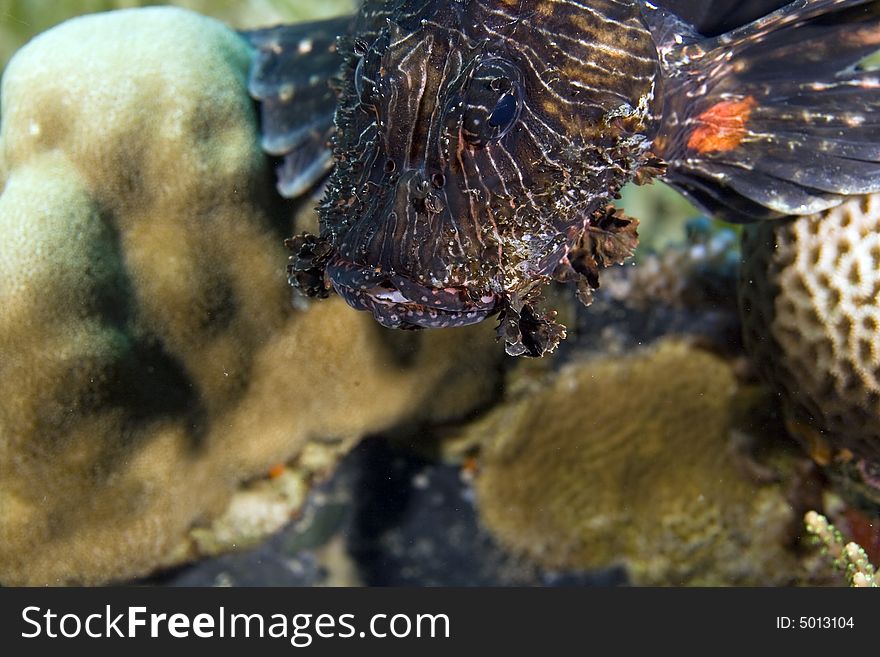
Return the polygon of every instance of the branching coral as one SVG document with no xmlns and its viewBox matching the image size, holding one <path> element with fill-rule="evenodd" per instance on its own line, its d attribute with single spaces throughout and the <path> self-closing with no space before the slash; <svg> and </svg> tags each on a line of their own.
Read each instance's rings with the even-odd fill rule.
<svg viewBox="0 0 880 657">
<path fill-rule="evenodd" d="M 880 580 L 864 549 L 854 542 L 846 542 L 841 533 L 822 515 L 815 511 L 808 511 L 804 518 L 806 528 L 822 545 L 835 568 L 843 570 L 850 585 L 854 587 L 880 587 Z"/>
</svg>

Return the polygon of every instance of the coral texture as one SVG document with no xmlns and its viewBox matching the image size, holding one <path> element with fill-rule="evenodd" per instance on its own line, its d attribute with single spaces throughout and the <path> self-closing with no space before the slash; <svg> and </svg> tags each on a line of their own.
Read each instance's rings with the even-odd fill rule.
<svg viewBox="0 0 880 657">
<path fill-rule="evenodd" d="M 735 299 L 727 299 L 727 282 L 735 279 L 739 258 L 736 234 L 728 230 L 721 230 L 713 233 L 708 220 L 693 220 L 687 224 L 688 233 L 686 242 L 668 244 L 661 252 L 650 252 L 640 257 L 637 265 L 610 268 L 604 271 L 601 280 L 608 296 L 634 308 L 647 310 L 659 303 L 681 311 L 688 308 L 704 308 L 730 305 L 735 308 Z"/>
<path fill-rule="evenodd" d="M 755 429 L 742 419 L 756 416 L 760 396 L 739 385 L 729 362 L 680 342 L 662 341 L 656 346 L 625 358 L 598 358 L 568 365 L 547 382 L 530 388 L 495 410 L 469 432 L 482 447 L 476 484 L 483 521 L 506 546 L 535 558 L 545 567 L 592 569 L 624 564 L 633 583 L 658 585 L 783 584 L 808 580 L 807 568 L 790 548 L 797 516 L 785 494 L 798 458 L 783 450 L 768 456 L 773 472 L 769 475 L 742 467 L 748 460 L 737 454 L 735 438 Z"/>
<path fill-rule="evenodd" d="M 830 458 L 843 449 L 871 462 L 880 462 L 880 195 L 854 199 L 837 208 L 818 215 L 748 227 L 744 234 L 740 300 L 746 346 L 763 375 L 780 392 L 794 433 L 800 436 L 820 461 Z"/>
<path fill-rule="evenodd" d="M 31 0 L 4 0 L 0 5 L 0 68 L 4 65 L 10 56 L 29 38 L 77 15 L 155 4 L 155 0 L 68 0 L 64 2 L 35 2 Z M 288 0 L 237 0 L 233 2 L 218 2 L 214 0 L 166 0 L 163 4 L 174 5 L 214 17 L 242 29 L 321 18 L 352 12 L 357 6 L 356 0 L 322 0 L 318 2 L 292 2 Z"/>
<path fill-rule="evenodd" d="M 809 511 L 805 516 L 804 521 L 807 529 L 823 546 L 834 567 L 843 571 L 850 586 L 855 587 L 876 587 L 880 586 L 876 571 L 864 549 L 855 542 L 846 542 L 842 534 L 830 523 L 826 517 L 815 511 Z"/>
<path fill-rule="evenodd" d="M 290 232 L 290 208 L 276 201 L 271 169 L 260 150 L 254 111 L 244 86 L 251 55 L 245 42 L 222 24 L 176 8 L 123 11 L 75 19 L 37 38 L 17 54 L 3 75 L 0 149 L 0 397 L 0 584 L 98 583 L 142 575 L 162 566 L 251 542 L 284 523 L 298 507 L 313 476 L 327 471 L 356 438 L 429 414 L 445 419 L 468 408 L 446 409 L 442 392 L 454 388 L 453 399 L 476 403 L 493 389 L 491 375 L 470 381 L 470 371 L 492 371 L 491 330 L 440 332 L 416 336 L 388 336 L 369 319 L 337 300 L 301 311 L 290 307 L 282 237 Z M 281 462 L 290 468 L 266 484 L 257 481 Z"/>
</svg>

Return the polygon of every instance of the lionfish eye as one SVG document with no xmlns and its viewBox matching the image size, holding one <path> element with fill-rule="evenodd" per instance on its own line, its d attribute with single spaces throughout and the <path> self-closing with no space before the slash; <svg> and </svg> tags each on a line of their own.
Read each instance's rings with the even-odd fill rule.
<svg viewBox="0 0 880 657">
<path fill-rule="evenodd" d="M 462 119 L 463 134 L 468 143 L 477 148 L 485 147 L 490 142 L 500 140 L 510 131 L 519 116 L 523 102 L 521 76 L 514 64 L 504 59 L 494 57 L 481 61 L 475 69 L 465 95 L 465 109 Z"/>
<path fill-rule="evenodd" d="M 519 111 L 519 104 L 517 96 L 512 93 L 505 93 L 496 104 L 488 119 L 489 125 L 497 129 L 499 133 L 497 138 L 503 137 L 512 125 Z"/>
</svg>

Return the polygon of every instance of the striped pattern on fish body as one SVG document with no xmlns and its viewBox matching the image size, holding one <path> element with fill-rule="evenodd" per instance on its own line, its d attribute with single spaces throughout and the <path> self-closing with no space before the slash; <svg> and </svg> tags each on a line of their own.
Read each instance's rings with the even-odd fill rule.
<svg viewBox="0 0 880 657">
<path fill-rule="evenodd" d="M 307 294 L 324 297 L 333 289 L 356 308 L 370 311 L 381 324 L 397 329 L 465 325 L 499 314 L 499 334 L 510 354 L 539 356 L 555 348 L 565 329 L 535 309 L 542 288 L 552 279 L 574 283 L 585 303 L 598 285 L 598 270 L 628 257 L 637 243 L 636 222 L 609 207 L 622 185 L 661 176 L 711 212 L 743 220 L 807 212 L 880 187 L 880 131 L 880 95 L 858 63 L 879 42 L 880 2 L 865 0 L 799 0 L 748 25 L 707 39 L 657 1 L 633 0 L 366 0 L 341 37 L 332 171 L 320 209 L 321 235 L 302 235 L 291 240 L 290 283 Z M 685 0 L 664 0 L 672 7 L 700 17 L 702 27 L 728 27 L 732 16 L 757 16 L 780 7 L 780 0 L 709 0 L 718 14 Z M 784 72 L 781 62 L 796 53 L 799 37 L 813 46 L 801 65 Z M 785 129 L 795 123 L 802 134 Z"/>
<path fill-rule="evenodd" d="M 499 311 L 514 296 L 529 297 L 537 285 L 553 277 L 595 215 L 606 216 L 605 208 L 623 183 L 650 158 L 648 136 L 660 121 L 652 112 L 659 67 L 653 41 L 636 5 L 616 3 L 535 2 L 524 11 L 518 2 L 437 2 L 363 8 L 370 24 L 355 30 L 360 37 L 353 41 L 337 117 L 336 166 L 321 213 L 324 238 L 337 247 L 328 268 L 335 287 L 353 306 L 372 311 L 379 321 L 391 327 L 471 324 Z M 519 343 L 510 350 L 536 351 L 541 348 Z M 538 326 L 548 326 L 543 317 L 528 318 Z"/>
</svg>

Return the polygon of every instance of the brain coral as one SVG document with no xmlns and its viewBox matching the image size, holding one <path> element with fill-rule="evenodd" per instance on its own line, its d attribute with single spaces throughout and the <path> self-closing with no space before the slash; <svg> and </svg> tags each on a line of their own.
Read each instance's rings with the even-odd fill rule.
<svg viewBox="0 0 880 657">
<path fill-rule="evenodd" d="M 746 344 L 762 373 L 781 394 L 793 431 L 805 440 L 818 458 L 830 458 L 830 451 L 844 449 L 871 462 L 880 462 L 880 195 L 855 199 L 825 213 L 782 222 L 747 227 L 744 236 L 740 299 Z"/>
<path fill-rule="evenodd" d="M 470 441 L 481 445 L 477 486 L 480 513 L 487 527 L 507 546 L 538 560 L 545 568 L 590 569 L 625 564 L 633 583 L 657 585 L 778 585 L 809 579 L 808 570 L 791 547 L 793 525 L 801 519 L 785 495 L 796 456 L 783 451 L 769 457 L 781 480 L 758 484 L 737 454 L 732 437 L 754 429 L 743 419 L 754 416 L 760 396 L 737 382 L 731 363 L 681 342 L 661 341 L 658 345 L 626 357 L 601 357 L 567 365 L 553 378 L 513 398 L 468 431 Z"/>
<path fill-rule="evenodd" d="M 334 301 L 301 312 L 290 307 L 282 236 L 289 234 L 291 209 L 276 201 L 271 168 L 259 149 L 255 114 L 244 85 L 251 55 L 246 44 L 220 23 L 177 9 L 159 8 L 118 12 L 75 19 L 35 39 L 15 56 L 3 75 L 0 138 L 0 436 L 0 584 L 95 583 L 143 575 L 160 566 L 239 544 L 282 524 L 301 501 L 311 475 L 331 467 L 337 455 L 359 437 L 429 413 L 445 416 L 443 390 L 475 404 L 493 386 L 486 331 L 443 332 L 400 338 L 383 334 L 370 320 Z M 265 486 L 259 480 L 278 462 L 292 466 Z M 243 498 L 235 492 L 251 480 Z M 235 525 L 244 517 L 252 526 Z"/>
</svg>

